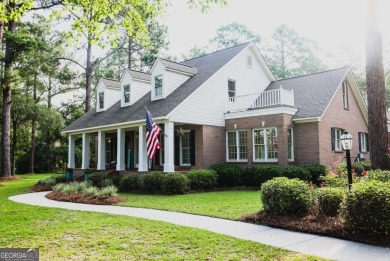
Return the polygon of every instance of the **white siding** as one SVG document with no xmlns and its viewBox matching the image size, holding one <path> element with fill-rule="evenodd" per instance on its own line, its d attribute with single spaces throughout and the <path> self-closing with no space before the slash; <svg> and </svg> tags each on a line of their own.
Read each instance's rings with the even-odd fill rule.
<svg viewBox="0 0 390 261">
<path fill-rule="evenodd" d="M 219 126 L 225 126 L 224 114 L 228 97 L 228 79 L 236 80 L 236 96 L 241 95 L 259 92 L 263 91 L 271 81 L 267 75 L 265 69 L 261 66 L 257 56 L 255 47 L 253 46 L 244 50 L 240 53 L 216 73 L 193 93 L 174 110 L 170 115 L 170 120 L 177 122 L 200 124 Z M 247 55 L 252 55 L 252 68 L 247 67 Z"/>
<path fill-rule="evenodd" d="M 170 94 L 180 86 L 186 81 L 190 78 L 190 76 L 175 72 L 171 71 L 166 71 L 165 74 L 165 86 L 163 87 L 164 89 L 164 97 L 166 97 Z"/>
<path fill-rule="evenodd" d="M 120 89 L 106 88 L 104 97 L 105 99 L 105 104 L 104 102 L 105 111 L 113 105 L 120 100 Z"/>
<path fill-rule="evenodd" d="M 152 72 L 151 73 L 151 99 L 154 100 L 155 98 L 155 88 L 154 90 L 155 82 L 155 76 L 162 75 L 163 79 L 162 81 L 163 83 L 163 91 L 162 96 L 157 98 L 158 99 L 162 98 L 160 97 L 165 97 L 165 75 L 165 67 L 159 59 L 157 59 L 156 64 L 155 64 Z"/>
</svg>

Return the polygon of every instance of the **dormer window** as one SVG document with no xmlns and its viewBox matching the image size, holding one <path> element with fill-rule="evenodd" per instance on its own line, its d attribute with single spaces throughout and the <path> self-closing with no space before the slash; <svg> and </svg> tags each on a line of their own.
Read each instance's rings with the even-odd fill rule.
<svg viewBox="0 0 390 261">
<path fill-rule="evenodd" d="M 124 85 L 123 90 L 124 99 L 124 103 L 129 103 L 130 101 L 130 85 L 128 84 L 126 85 Z"/>
<path fill-rule="evenodd" d="M 163 84 L 163 80 L 162 75 L 159 75 L 155 77 L 155 97 L 160 97 L 162 96 Z"/>
<path fill-rule="evenodd" d="M 99 100 L 99 109 L 104 109 L 104 92 L 99 92 L 98 96 Z"/>
<path fill-rule="evenodd" d="M 347 82 L 345 81 L 343 81 L 342 86 L 343 102 L 343 106 L 346 110 L 347 109 L 349 108 L 348 99 L 348 93 Z"/>
</svg>

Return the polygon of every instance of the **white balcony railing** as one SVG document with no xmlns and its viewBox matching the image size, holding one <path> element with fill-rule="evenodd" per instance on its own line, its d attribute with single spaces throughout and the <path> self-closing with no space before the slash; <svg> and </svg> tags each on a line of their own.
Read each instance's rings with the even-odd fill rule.
<svg viewBox="0 0 390 261">
<path fill-rule="evenodd" d="M 294 107 L 294 94 L 293 90 L 286 90 L 281 87 L 278 89 L 267 91 L 260 93 L 231 97 L 228 98 L 227 107 L 228 112 L 244 110 L 260 108 L 278 106 L 289 106 Z"/>
</svg>

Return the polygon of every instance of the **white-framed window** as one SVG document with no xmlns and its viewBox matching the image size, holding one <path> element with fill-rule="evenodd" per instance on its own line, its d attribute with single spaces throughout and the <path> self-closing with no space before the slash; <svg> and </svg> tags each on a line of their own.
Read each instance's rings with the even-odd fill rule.
<svg viewBox="0 0 390 261">
<path fill-rule="evenodd" d="M 344 81 L 342 83 L 342 87 L 343 103 L 343 107 L 346 109 L 350 108 L 349 107 L 348 94 L 348 90 L 347 83 L 348 82 Z"/>
<path fill-rule="evenodd" d="M 238 130 L 236 131 L 229 131 L 226 133 L 227 145 L 227 161 L 247 161 L 247 153 L 248 155 L 247 148 L 247 131 L 245 130 Z"/>
<path fill-rule="evenodd" d="M 343 132 L 343 129 L 339 128 L 333 128 L 331 129 L 332 133 L 332 149 L 335 151 L 342 151 L 342 148 L 340 139 Z"/>
<path fill-rule="evenodd" d="M 180 165 L 183 166 L 191 166 L 191 139 L 190 130 L 184 130 L 182 136 L 180 136 Z"/>
<path fill-rule="evenodd" d="M 289 128 L 288 131 L 288 160 L 290 161 L 294 161 L 294 133 L 292 128 Z"/>
<path fill-rule="evenodd" d="M 165 159 L 165 138 L 163 133 L 160 133 L 159 137 L 160 145 L 160 166 L 164 165 Z"/>
<path fill-rule="evenodd" d="M 247 60 L 247 67 L 253 68 L 252 67 L 252 56 L 249 56 L 248 54 L 247 58 L 246 62 Z"/>
<path fill-rule="evenodd" d="M 253 129 L 253 159 L 256 162 L 266 161 L 275 162 L 278 160 L 277 137 L 277 129 L 274 127 L 270 128 Z"/>
<path fill-rule="evenodd" d="M 130 101 L 130 84 L 126 84 L 128 85 L 124 85 L 123 89 L 124 103 L 129 103 Z"/>
<path fill-rule="evenodd" d="M 99 92 L 98 95 L 99 105 L 99 109 L 104 109 L 104 92 Z"/>
<path fill-rule="evenodd" d="M 162 75 L 157 75 L 159 76 L 155 76 L 155 97 L 161 97 L 163 93 L 163 79 Z"/>
<path fill-rule="evenodd" d="M 370 151 L 368 149 L 368 134 L 366 133 L 360 132 L 358 133 L 359 137 L 359 151 L 362 152 L 366 152 Z"/>
<path fill-rule="evenodd" d="M 236 82 L 233 80 L 228 80 L 228 97 L 230 98 L 234 98 L 236 95 Z"/>
</svg>

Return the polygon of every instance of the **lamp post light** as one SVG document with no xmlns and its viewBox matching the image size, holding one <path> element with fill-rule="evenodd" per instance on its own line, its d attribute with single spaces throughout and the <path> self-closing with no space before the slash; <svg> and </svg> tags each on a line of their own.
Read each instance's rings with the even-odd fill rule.
<svg viewBox="0 0 390 261">
<path fill-rule="evenodd" d="M 346 158 L 348 174 L 348 178 L 349 190 L 351 189 L 352 181 L 352 172 L 351 163 L 350 150 L 352 149 L 353 139 L 352 135 L 347 132 L 349 131 L 345 130 L 344 131 L 342 136 L 341 134 L 340 140 L 343 150 L 347 151 L 346 152 Z"/>
</svg>

